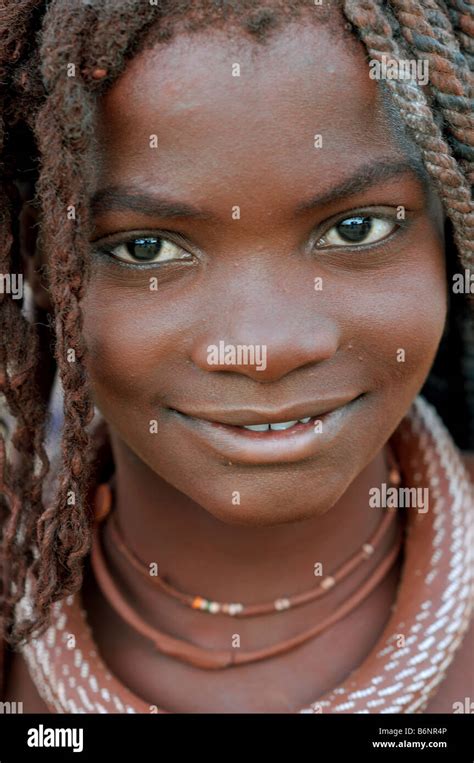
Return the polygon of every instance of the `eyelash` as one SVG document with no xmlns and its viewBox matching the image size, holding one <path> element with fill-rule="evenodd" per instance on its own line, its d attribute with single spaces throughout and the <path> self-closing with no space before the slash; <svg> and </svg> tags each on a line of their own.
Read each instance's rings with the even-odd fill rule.
<svg viewBox="0 0 474 763">
<path fill-rule="evenodd" d="M 117 233 L 103 244 L 97 247 L 98 241 L 92 242 L 91 255 L 110 265 L 122 267 L 133 270 L 144 270 L 160 268 L 167 265 L 186 265 L 191 263 L 192 253 L 187 250 L 183 242 L 174 239 L 179 238 L 178 234 L 174 233 L 169 237 L 165 235 L 165 231 L 157 233 L 156 231 L 150 232 L 137 231 L 129 234 L 125 237 L 119 238 Z M 128 262 L 123 260 L 112 254 L 113 250 L 121 246 L 133 243 L 139 239 L 146 239 L 148 238 L 169 242 L 181 248 L 189 255 L 189 259 L 183 258 L 184 259 L 169 260 L 162 263 L 150 262 L 136 263 Z"/>
<path fill-rule="evenodd" d="M 134 270 L 143 270 L 160 268 L 171 265 L 185 265 L 190 263 L 193 255 L 186 247 L 184 241 L 178 241 L 179 235 L 173 232 L 172 237 L 167 237 L 165 232 L 143 232 L 129 233 L 125 238 L 118 238 L 119 233 L 104 244 L 97 246 L 98 241 L 92 243 L 92 255 L 106 261 L 111 264 Z M 372 209 L 358 209 L 347 211 L 335 219 L 328 221 L 323 230 L 312 236 L 313 242 L 312 247 L 314 252 L 327 252 L 337 249 L 350 252 L 363 249 L 367 250 L 381 245 L 393 237 L 400 229 L 408 227 L 411 221 L 407 219 L 397 219 L 394 214 L 390 214 L 377 212 Z M 320 241 L 342 222 L 357 217 L 364 217 L 372 220 L 390 222 L 394 224 L 394 229 L 380 240 L 367 244 L 348 243 L 339 246 L 335 245 L 318 247 L 314 241 Z M 162 242 L 168 242 L 180 247 L 189 255 L 189 259 L 185 258 L 165 261 L 161 263 L 153 262 L 134 263 L 125 261 L 119 258 L 112 253 L 114 249 L 124 245 L 130 244 L 138 240 L 152 238 Z"/>
<path fill-rule="evenodd" d="M 394 229 L 382 238 L 372 243 L 355 243 L 351 244 L 347 241 L 345 245 L 336 245 L 320 247 L 313 244 L 313 250 L 316 252 L 327 252 L 337 249 L 348 252 L 363 250 L 370 250 L 386 243 L 402 229 L 406 229 L 411 223 L 411 217 L 398 219 L 394 213 L 381 212 L 383 211 L 372 208 L 366 209 L 357 208 L 357 209 L 347 211 L 335 218 L 327 222 L 324 227 L 323 231 L 318 231 L 313 240 L 319 241 L 326 236 L 341 223 L 347 220 L 358 217 L 371 219 L 373 221 L 393 223 Z M 405 207 L 405 212 L 408 216 L 408 211 Z"/>
</svg>

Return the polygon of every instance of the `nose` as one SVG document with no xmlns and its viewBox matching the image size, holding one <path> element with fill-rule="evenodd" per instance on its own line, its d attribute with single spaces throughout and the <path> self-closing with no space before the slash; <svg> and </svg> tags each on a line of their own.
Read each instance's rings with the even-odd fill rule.
<svg viewBox="0 0 474 763">
<path fill-rule="evenodd" d="M 276 288 L 267 284 L 265 289 L 260 279 L 258 294 L 251 288 L 244 298 L 241 293 L 226 294 L 226 300 L 217 299 L 203 331 L 196 338 L 191 351 L 191 357 L 196 366 L 211 373 L 218 372 L 234 373 L 246 376 L 258 382 L 266 383 L 278 381 L 295 370 L 331 359 L 337 351 L 340 344 L 340 329 L 320 295 L 309 289 L 305 296 L 302 288 Z"/>
</svg>

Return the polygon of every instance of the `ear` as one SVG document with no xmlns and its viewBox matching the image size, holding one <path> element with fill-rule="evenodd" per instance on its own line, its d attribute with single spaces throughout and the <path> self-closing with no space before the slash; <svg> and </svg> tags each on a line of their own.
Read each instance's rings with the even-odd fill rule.
<svg viewBox="0 0 474 763">
<path fill-rule="evenodd" d="M 27 281 L 32 290 L 35 304 L 40 309 L 50 312 L 52 308 L 48 289 L 47 272 L 47 255 L 41 250 L 38 239 L 39 221 L 39 212 L 30 201 L 25 201 L 19 216 L 19 229 L 20 251 Z"/>
</svg>

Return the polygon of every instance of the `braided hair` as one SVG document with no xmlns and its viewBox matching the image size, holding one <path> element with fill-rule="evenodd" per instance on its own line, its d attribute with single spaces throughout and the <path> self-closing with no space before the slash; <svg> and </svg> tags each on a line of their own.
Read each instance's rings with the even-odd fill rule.
<svg viewBox="0 0 474 763">
<path fill-rule="evenodd" d="M 333 24 L 335 7 L 345 18 L 342 33 L 358 38 L 365 45 L 368 59 L 428 59 L 431 71 L 429 95 L 414 80 L 389 80 L 386 84 L 404 127 L 419 150 L 446 212 L 448 273 L 474 264 L 474 215 L 471 192 L 474 170 L 474 115 L 473 102 L 474 10 L 465 0 L 333 0 L 319 6 L 308 1 L 270 0 L 261 6 L 253 0 L 8 0 L 0 4 L 0 274 L 22 272 L 18 219 L 23 201 L 20 188 L 30 181 L 38 214 L 38 245 L 48 252 L 48 286 L 52 307 L 51 335 L 54 339 L 54 355 L 64 395 L 64 421 L 61 443 L 61 462 L 54 501 L 44 506 L 43 485 L 50 466 L 44 443 L 47 420 L 47 401 L 40 388 L 45 361 L 38 325 L 27 314 L 21 301 L 0 292 L 0 392 L 16 423 L 7 450 L 5 437 L 0 436 L 0 632 L 15 647 L 46 629 L 52 603 L 81 589 L 84 560 L 91 546 L 92 520 L 88 498 L 91 473 L 91 442 L 87 427 L 95 412 L 85 365 L 86 349 L 82 329 L 81 301 L 87 284 L 90 224 L 88 207 L 97 99 L 113 84 L 131 58 L 145 47 L 169 40 L 178 30 L 195 31 L 212 23 L 225 29 L 232 25 L 262 44 L 282 22 L 305 12 L 317 22 Z M 474 416 L 468 416 L 462 383 L 469 323 L 459 297 L 451 298 L 450 318 L 426 389 L 461 446 L 473 445 Z M 15 606 L 24 594 L 29 572 L 34 580 L 33 612 L 19 623 L 15 616 Z"/>
</svg>

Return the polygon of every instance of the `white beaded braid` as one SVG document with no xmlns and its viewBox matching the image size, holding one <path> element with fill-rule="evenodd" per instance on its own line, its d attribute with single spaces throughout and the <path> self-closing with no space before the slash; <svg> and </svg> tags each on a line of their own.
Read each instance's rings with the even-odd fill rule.
<svg viewBox="0 0 474 763">
<path fill-rule="evenodd" d="M 404 509 L 409 512 L 402 575 L 392 613 L 382 635 L 369 655 L 345 682 L 299 712 L 304 713 L 422 713 L 441 682 L 468 628 L 473 608 L 474 586 L 474 496 L 473 487 L 460 456 L 448 432 L 434 410 L 422 397 L 418 397 L 396 431 L 392 439 L 406 484 L 410 486 L 423 485 L 429 488 L 430 505 L 427 513 L 417 513 L 415 508 Z M 166 712 L 136 696 L 112 675 L 96 649 L 80 597 L 77 593 L 54 604 L 51 625 L 42 636 L 29 642 L 22 650 L 38 692 L 53 713 L 137 713 Z M 30 609 L 31 586 L 29 581 L 26 592 L 18 607 L 23 617 Z"/>
</svg>

